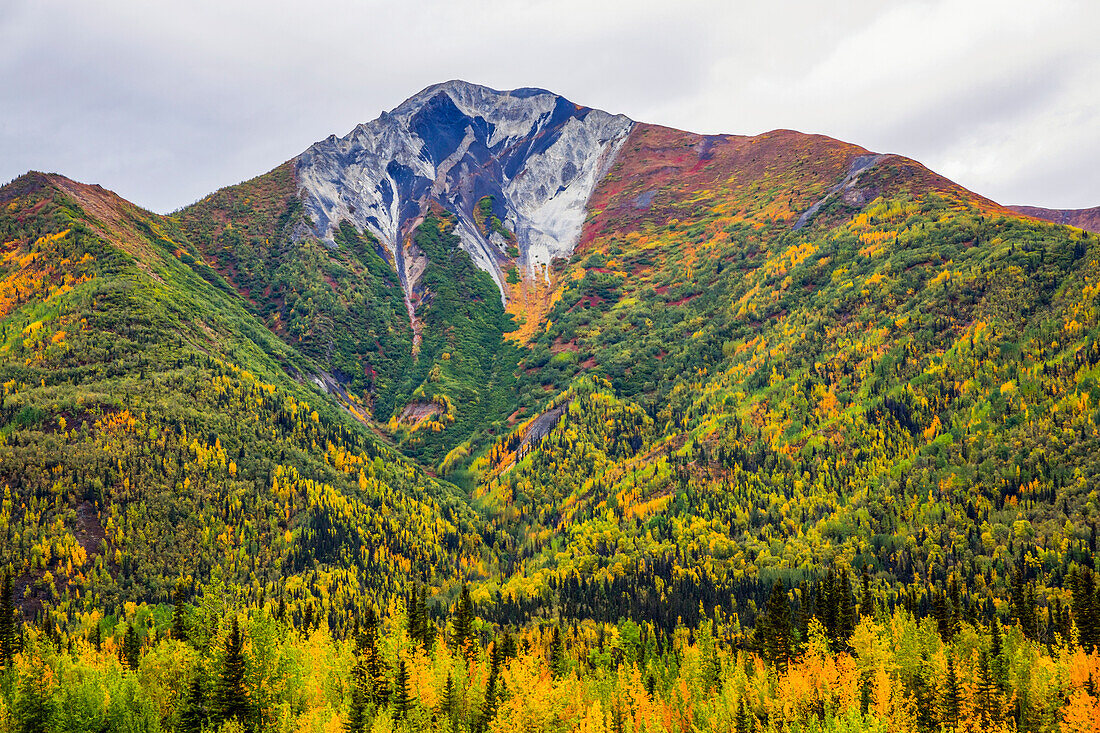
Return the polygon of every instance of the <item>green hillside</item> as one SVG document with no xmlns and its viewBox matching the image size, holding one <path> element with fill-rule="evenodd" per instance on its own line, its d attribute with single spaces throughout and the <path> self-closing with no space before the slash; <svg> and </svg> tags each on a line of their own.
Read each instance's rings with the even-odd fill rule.
<svg viewBox="0 0 1100 733">
<path fill-rule="evenodd" d="M 903 158 L 784 130 L 753 137 L 705 136 L 638 124 L 593 195 L 578 249 L 529 288 L 547 297 L 519 315 L 459 245 L 454 214 L 431 206 L 402 245 L 418 279 L 406 290 L 384 246 L 345 222 L 328 243 L 312 232 L 289 164 L 161 218 L 99 188 L 33 172 L 0 189 L 0 537 L 0 569 L 12 579 L 0 606 L 0 730 L 861 731 L 1087 731 L 1100 724 L 1100 594 L 1095 583 L 1100 431 L 1100 236 L 1019 216 Z"/>
</svg>

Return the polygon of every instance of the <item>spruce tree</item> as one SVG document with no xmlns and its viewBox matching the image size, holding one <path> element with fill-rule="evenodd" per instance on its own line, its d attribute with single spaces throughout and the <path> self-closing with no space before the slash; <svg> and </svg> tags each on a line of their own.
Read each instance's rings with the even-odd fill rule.
<svg viewBox="0 0 1100 733">
<path fill-rule="evenodd" d="M 178 730 L 182 733 L 200 733 L 209 722 L 209 710 L 200 670 L 196 670 L 190 682 L 179 713 L 179 725 Z"/>
<path fill-rule="evenodd" d="M 398 666 L 394 684 L 393 715 L 394 720 L 402 720 L 406 718 L 413 705 L 413 698 L 409 683 L 409 676 L 406 663 L 403 657 L 398 660 Z"/>
<path fill-rule="evenodd" d="M 186 628 L 186 623 L 184 605 L 184 593 L 182 584 L 177 584 L 174 594 L 174 599 L 171 634 L 173 639 L 186 642 L 188 639 Z"/>
<path fill-rule="evenodd" d="M 1005 681 L 1005 662 L 1003 654 L 1003 638 L 999 621 L 995 616 L 991 625 L 991 632 L 990 665 L 994 680 L 999 688 L 1003 688 Z"/>
<path fill-rule="evenodd" d="M 248 727 L 250 707 L 245 686 L 246 670 L 246 662 L 243 651 L 243 638 L 240 631 L 238 618 L 234 617 L 230 633 L 226 639 L 221 671 L 218 682 L 216 702 L 219 723 L 235 719 L 242 725 Z"/>
<path fill-rule="evenodd" d="M 472 641 L 474 620 L 472 602 L 470 598 L 468 586 L 464 585 L 455 608 L 452 624 L 452 642 L 456 651 L 461 651 L 469 659 L 473 656 Z"/>
<path fill-rule="evenodd" d="M 982 729 L 989 730 L 998 726 L 1001 721 L 1001 712 L 1000 691 L 995 681 L 988 654 L 984 649 L 980 651 L 976 695 L 976 705 L 980 718 Z"/>
<path fill-rule="evenodd" d="M 368 691 L 366 663 L 362 656 L 359 656 L 353 667 L 349 688 L 349 704 L 348 715 L 344 725 L 346 733 L 361 733 L 365 730 L 367 722 L 366 713 L 369 692 Z"/>
<path fill-rule="evenodd" d="M 54 713 L 55 704 L 48 686 L 48 675 L 43 667 L 29 669 L 20 681 L 19 688 L 13 706 L 14 720 L 20 733 L 47 733 L 53 729 L 51 724 Z"/>
<path fill-rule="evenodd" d="M 130 623 L 124 636 L 123 644 L 121 650 L 123 660 L 128 668 L 132 670 L 136 670 L 140 661 L 141 651 L 141 641 L 139 636 L 133 623 Z"/>
<path fill-rule="evenodd" d="M 1075 575 L 1072 584 L 1072 609 L 1073 619 L 1078 631 L 1080 645 L 1088 652 L 1094 651 L 1100 641 L 1100 600 L 1098 600 L 1094 574 L 1091 569 L 1082 566 Z"/>
<path fill-rule="evenodd" d="M 949 732 L 957 729 L 959 723 L 961 708 L 961 694 L 953 657 L 949 655 L 947 659 L 947 666 L 943 692 L 943 721 Z"/>
<path fill-rule="evenodd" d="M 549 663 L 552 674 L 554 678 L 559 679 L 565 675 L 566 669 L 565 651 L 564 642 L 559 625 L 555 626 L 553 630 L 551 642 Z"/>
<path fill-rule="evenodd" d="M 449 672 L 443 694 L 440 700 L 438 712 L 440 716 L 450 721 L 453 728 L 457 726 L 457 721 L 459 709 L 459 701 L 458 692 L 452 676 Z"/>
<path fill-rule="evenodd" d="M 365 687 L 368 699 L 375 705 L 384 705 L 389 698 L 390 690 L 386 666 L 379 650 L 379 632 L 380 622 L 376 609 L 371 605 L 366 612 L 361 633 L 357 640 L 360 654 L 364 662 L 365 674 Z"/>
<path fill-rule="evenodd" d="M 19 632 L 16 617 L 11 574 L 5 571 L 0 588 L 0 668 L 9 665 L 13 660 L 18 648 Z"/>
<path fill-rule="evenodd" d="M 750 714 L 746 707 L 744 695 L 739 700 L 735 726 L 735 733 L 753 733 L 754 728 Z"/>
<path fill-rule="evenodd" d="M 490 670 L 483 702 L 477 723 L 477 730 L 483 732 L 487 730 L 489 725 L 495 717 L 499 703 L 498 685 L 500 668 L 502 663 L 502 655 L 499 643 L 494 643 L 492 652 L 490 656 Z"/>
<path fill-rule="evenodd" d="M 934 689 L 928 678 L 927 656 L 922 655 L 922 663 L 913 680 L 913 687 L 916 717 L 915 723 L 919 733 L 932 733 L 939 728 L 936 714 Z"/>
<path fill-rule="evenodd" d="M 763 614 L 758 618 L 754 633 L 761 655 L 767 662 L 780 669 L 785 669 L 792 652 L 792 633 L 790 608 L 786 592 L 781 581 L 777 580 L 774 584 Z"/>
</svg>

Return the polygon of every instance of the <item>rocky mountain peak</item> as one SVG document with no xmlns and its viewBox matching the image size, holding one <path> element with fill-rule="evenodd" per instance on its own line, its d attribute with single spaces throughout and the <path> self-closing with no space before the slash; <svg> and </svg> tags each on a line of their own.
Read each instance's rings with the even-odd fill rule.
<svg viewBox="0 0 1100 733">
<path fill-rule="evenodd" d="M 342 219 L 375 235 L 389 250 L 407 291 L 413 287 L 404 263 L 405 238 L 433 201 L 457 215 L 461 244 L 477 265 L 490 274 L 505 294 L 504 275 L 515 265 L 534 277 L 556 257 L 569 255 L 579 238 L 589 197 L 635 124 L 627 117 L 579 106 L 545 90 L 529 88 L 504 91 L 456 80 L 430 86 L 371 122 L 360 124 L 344 137 L 331 137 L 313 145 L 294 161 L 301 195 L 321 237 L 329 240 Z M 488 207 L 503 226 L 486 227 L 485 212 Z"/>
</svg>

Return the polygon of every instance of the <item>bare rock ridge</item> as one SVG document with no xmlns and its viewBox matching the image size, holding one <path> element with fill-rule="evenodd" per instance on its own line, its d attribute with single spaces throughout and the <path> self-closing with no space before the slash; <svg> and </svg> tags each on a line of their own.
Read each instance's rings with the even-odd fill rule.
<svg viewBox="0 0 1100 733">
<path fill-rule="evenodd" d="M 456 214 L 461 245 L 478 266 L 490 274 L 504 295 L 504 277 L 513 263 L 534 277 L 555 257 L 568 256 L 579 239 L 590 194 L 610 166 L 634 124 L 629 118 L 579 106 L 545 90 L 526 88 L 502 92 L 459 80 L 431 86 L 373 121 L 359 125 L 343 138 L 332 136 L 313 145 L 294 160 L 300 196 L 315 224 L 318 236 L 329 240 L 342 219 L 377 237 L 390 252 L 407 294 L 414 288 L 415 269 L 405 263 L 405 239 L 433 202 Z M 513 235 L 518 257 L 508 254 L 509 243 L 499 231 L 487 231 L 477 210 L 480 200 L 492 196 L 492 212 Z"/>
</svg>

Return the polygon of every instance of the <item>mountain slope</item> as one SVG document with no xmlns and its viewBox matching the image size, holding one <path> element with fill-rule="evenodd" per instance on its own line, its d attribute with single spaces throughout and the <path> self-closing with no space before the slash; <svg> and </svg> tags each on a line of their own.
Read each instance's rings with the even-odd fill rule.
<svg viewBox="0 0 1100 733">
<path fill-rule="evenodd" d="M 412 357 L 414 379 L 377 414 L 414 454 L 452 468 L 470 460 L 474 502 L 488 521 L 486 536 L 507 572 L 498 582 L 518 619 L 553 594 L 581 617 L 595 613 L 593 594 L 605 599 L 602 613 L 646 616 L 667 624 L 696 617 L 699 597 L 750 618 L 775 578 L 809 582 L 827 560 L 867 566 L 875 583 L 918 604 L 932 603 L 926 585 L 946 576 L 983 580 L 961 591 L 971 609 L 1006 598 L 1013 573 L 1038 585 L 1046 605 L 1066 600 L 1059 580 L 1091 553 L 1090 497 L 1075 476 L 1093 477 L 1091 399 L 1096 376 L 1096 239 L 1081 232 L 1028 220 L 906 159 L 823 137 L 780 130 L 756 136 L 705 136 L 639 123 L 631 127 L 586 200 L 586 218 L 569 257 L 554 260 L 541 308 L 523 326 L 521 346 L 498 352 L 508 328 L 478 321 L 493 299 L 461 245 L 462 208 L 429 187 L 414 209 L 425 223 L 402 234 L 430 277 L 412 296 L 410 326 L 425 350 Z M 329 214 L 306 213 L 284 229 L 283 246 L 320 246 L 335 259 L 356 227 L 343 223 L 326 246 L 316 228 Z M 445 86 L 414 98 L 407 110 L 455 104 Z M 180 218 L 248 220 L 222 203 L 212 216 L 201 203 Z M 451 398 L 460 388 L 495 407 L 481 412 Z M 325 148 L 351 150 L 379 137 L 361 132 Z M 439 137 L 455 142 L 450 114 L 439 114 Z M 405 266 L 378 240 L 394 274 Z M 453 356 L 476 367 L 454 377 Z M 491 200 L 479 224 L 494 232 Z M 249 181 L 230 195 L 247 197 L 259 184 Z M 474 309 L 458 308 L 466 292 L 476 292 Z M 312 194 L 285 183 L 288 200 Z M 458 261 L 466 274 L 431 268 Z M 447 416 L 467 419 L 465 430 L 453 430 Z M 363 193 L 349 188 L 348 207 Z"/>
<path fill-rule="evenodd" d="M 288 375 L 310 374 L 316 368 L 247 314 L 236 292 L 206 265 L 173 223 L 141 210 L 106 191 L 55 176 L 29 174 L 0 189 L 0 228 L 5 268 L 0 329 L 0 379 L 4 384 L 0 433 L 0 482 L 2 495 L 0 564 L 14 569 L 26 616 L 43 610 L 62 615 L 134 601 L 167 601 L 179 580 L 192 589 L 215 578 L 240 586 L 244 594 L 281 596 L 296 617 L 325 613 L 398 591 L 403 576 L 412 574 L 445 582 L 469 552 L 478 557 L 476 519 L 455 494 L 364 434 L 346 414 Z"/>
<path fill-rule="evenodd" d="M 895 597 L 930 608 L 929 584 L 952 576 L 962 587 L 960 603 L 979 608 L 1009 597 L 1008 578 L 1037 583 L 1039 603 L 1051 608 L 1069 601 L 1061 579 L 1092 556 L 1097 415 L 1093 407 L 1100 359 L 1097 295 L 1099 239 L 1084 232 L 1026 220 L 898 156 L 882 156 L 852 177 L 866 151 L 834 141 L 782 132 L 754 138 L 706 138 L 638 125 L 593 200 L 594 209 L 577 253 L 561 276 L 562 292 L 523 366 L 561 394 L 474 464 L 481 477 L 476 499 L 497 532 L 502 561 L 518 571 L 503 589 L 518 605 L 553 590 L 579 615 L 697 619 L 696 598 L 748 618 L 777 577 L 791 584 L 820 576 L 823 561 L 863 567 Z"/>
<path fill-rule="evenodd" d="M 1073 226 L 1093 232 L 1100 232 L 1100 207 L 1070 210 L 1051 209 L 1029 206 L 1011 206 L 1012 210 L 1025 215 L 1053 222 L 1057 224 Z"/>
</svg>

